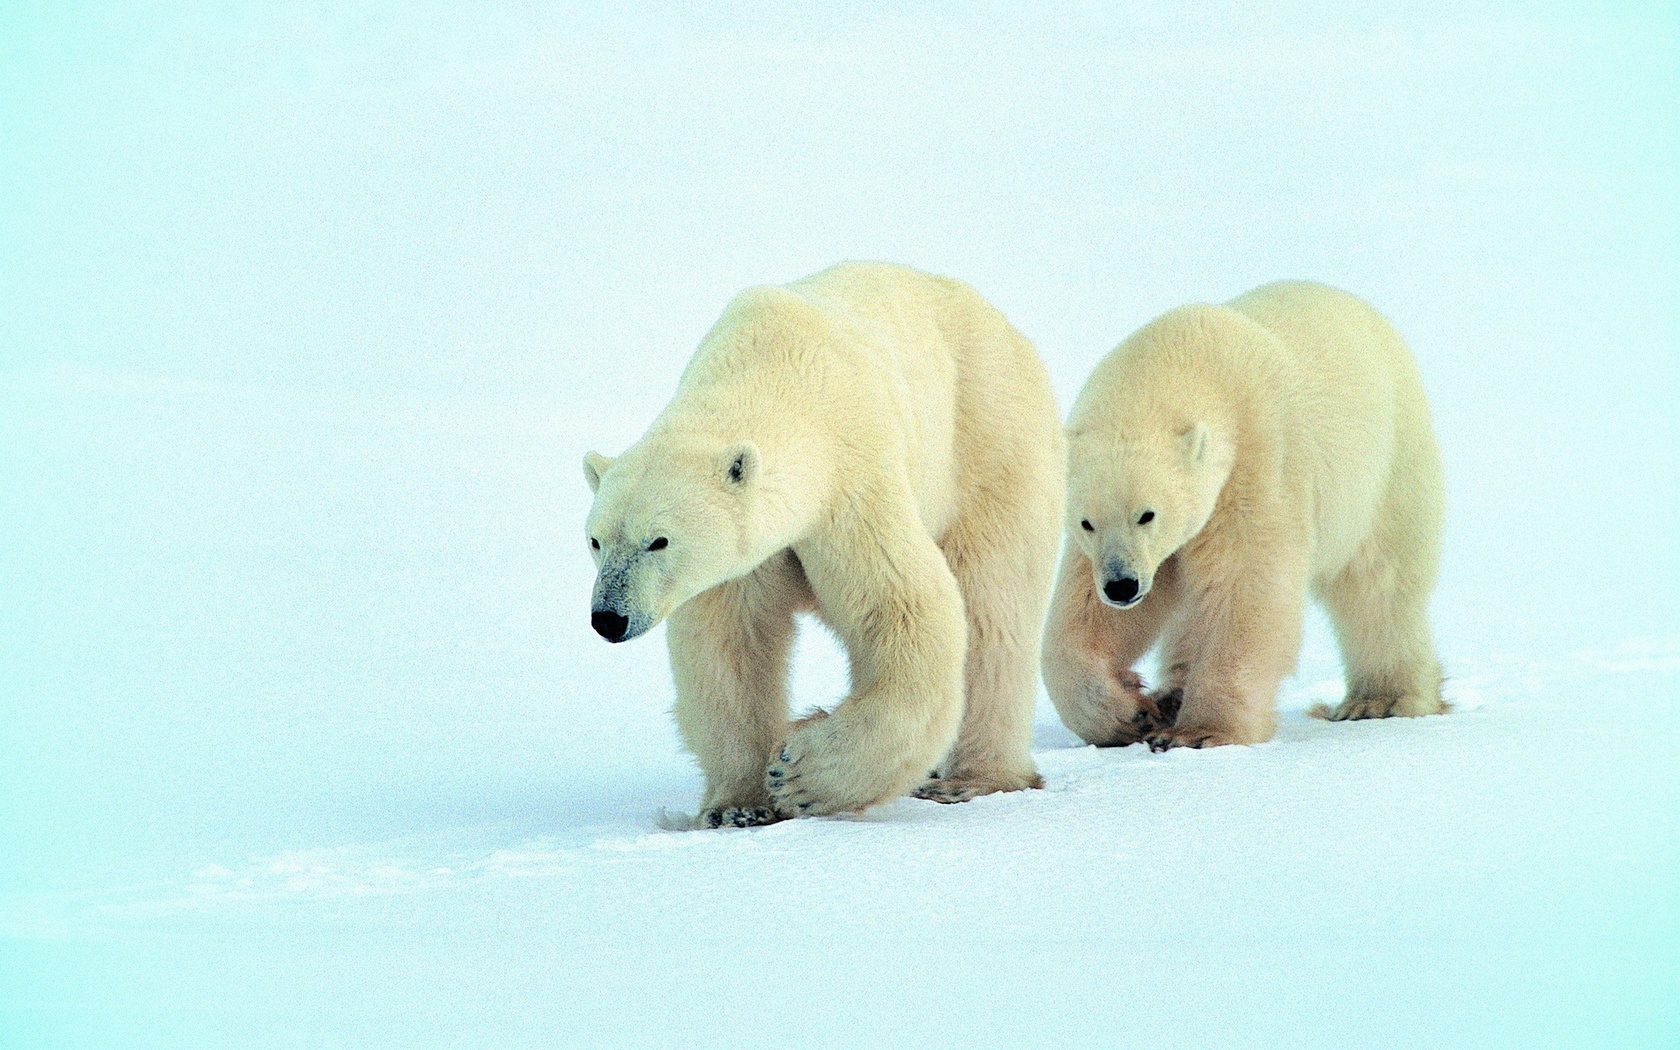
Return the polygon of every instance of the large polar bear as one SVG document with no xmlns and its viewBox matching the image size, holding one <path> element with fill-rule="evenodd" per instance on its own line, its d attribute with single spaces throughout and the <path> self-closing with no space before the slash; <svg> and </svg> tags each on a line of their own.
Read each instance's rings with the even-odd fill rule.
<svg viewBox="0 0 1680 1050">
<path fill-rule="evenodd" d="M 667 616 L 679 730 L 706 777 L 700 826 L 762 824 L 788 816 L 858 810 L 906 792 L 947 802 L 1041 785 L 1029 752 L 1041 620 L 1048 600 L 1064 498 L 1060 419 L 1045 371 L 1029 342 L 969 286 L 898 265 L 845 263 L 787 286 L 751 288 L 734 299 L 695 353 L 672 400 L 640 440 L 614 461 L 589 453 L 584 470 L 596 496 L 586 526 L 599 573 L 593 596 L 593 626 L 611 642 L 635 638 Z M 852 692 L 836 709 L 788 725 L 787 678 L 797 612 L 812 611 L 836 634 L 850 655 Z"/>
<path fill-rule="evenodd" d="M 1046 628 L 1043 676 L 1065 724 L 1088 742 L 1109 746 L 1147 739 L 1153 749 L 1265 741 L 1274 733 L 1276 687 L 1295 665 L 1308 593 L 1324 603 L 1337 633 L 1346 673 L 1346 699 L 1327 716 L 1338 720 L 1441 712 L 1440 673 L 1426 617 L 1438 563 L 1443 510 L 1441 465 L 1418 372 L 1404 344 L 1384 317 L 1354 296 L 1312 282 L 1283 282 L 1264 286 L 1221 306 L 1196 305 L 1175 309 L 1142 328 L 1099 364 L 1079 395 L 1069 423 L 1068 538 Z M 1132 667 L 1162 637 L 1163 683 L 1147 694 Z"/>
</svg>

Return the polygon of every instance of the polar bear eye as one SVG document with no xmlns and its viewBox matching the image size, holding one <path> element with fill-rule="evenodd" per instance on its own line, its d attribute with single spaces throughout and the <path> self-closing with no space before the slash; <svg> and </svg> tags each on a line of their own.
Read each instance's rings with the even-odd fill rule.
<svg viewBox="0 0 1680 1050">
<path fill-rule="evenodd" d="M 1081 526 L 1085 531 L 1090 532 L 1094 531 L 1094 528 L 1092 524 L 1088 519 L 1081 520 Z"/>
<path fill-rule="evenodd" d="M 664 537 L 656 537 L 649 545 L 647 549 L 650 551 L 657 551 L 663 549 L 668 546 L 668 538 Z"/>
<path fill-rule="evenodd" d="M 1138 524 L 1141 525 L 1147 524 L 1154 519 L 1155 514 L 1152 510 L 1143 512 L 1138 519 Z"/>
<path fill-rule="evenodd" d="M 595 537 L 590 537 L 589 542 L 591 549 L 596 550 L 600 549 L 599 541 Z"/>
</svg>

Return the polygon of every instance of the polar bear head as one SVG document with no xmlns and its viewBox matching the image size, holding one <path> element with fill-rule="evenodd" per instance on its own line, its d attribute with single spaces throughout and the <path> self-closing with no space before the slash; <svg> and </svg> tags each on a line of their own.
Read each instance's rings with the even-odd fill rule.
<svg viewBox="0 0 1680 1050">
<path fill-rule="evenodd" d="M 1095 590 L 1106 604 L 1119 608 L 1133 607 L 1150 591 L 1158 566 L 1204 529 L 1232 467 L 1233 448 L 1201 422 L 1136 434 L 1120 433 L 1105 428 L 1070 434 L 1068 532 L 1093 565 Z"/>
<path fill-rule="evenodd" d="M 626 641 L 644 634 L 680 604 L 715 585 L 750 571 L 772 553 L 754 526 L 760 476 L 760 452 L 753 442 L 733 443 L 667 437 L 659 440 L 645 439 L 614 461 L 591 451 L 584 459 L 584 471 L 595 497 L 587 522 L 587 540 L 598 571 L 592 602 L 592 627 L 610 642 Z"/>
</svg>

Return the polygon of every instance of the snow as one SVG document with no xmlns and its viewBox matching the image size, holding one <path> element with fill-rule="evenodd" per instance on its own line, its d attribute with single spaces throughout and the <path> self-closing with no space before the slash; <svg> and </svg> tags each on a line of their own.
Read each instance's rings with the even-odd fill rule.
<svg viewBox="0 0 1680 1050">
<path fill-rule="evenodd" d="M 1302 1 L 1255 14 L 1204 6 L 878 11 L 860 6 L 638 9 L 268 4 L 195 9 L 13 5 L 0 20 L 0 1047 L 998 1046 L 1673 1046 L 1680 1042 L 1680 457 L 1680 27 L 1665 6 L 1329 5 Z M 588 632 L 582 452 L 626 446 L 667 398 L 684 359 L 733 291 L 793 279 L 841 258 L 890 258 L 969 279 L 1040 345 L 1065 406 L 1097 357 L 1162 308 L 1300 274 L 1358 290 L 1395 318 L 1423 366 L 1450 475 L 1447 556 L 1434 614 L 1455 713 L 1420 720 L 1332 725 L 1303 713 L 1341 690 L 1329 632 L 1315 616 L 1275 741 L 1253 748 L 1166 753 L 1082 748 L 1041 703 L 1036 747 L 1047 789 L 948 807 L 905 799 L 860 816 L 709 833 L 665 830 L 697 802 L 698 778 L 676 744 L 662 634 L 611 648 Z M 799 707 L 830 704 L 844 692 L 844 664 L 826 635 L 802 634 L 794 691 Z"/>
</svg>

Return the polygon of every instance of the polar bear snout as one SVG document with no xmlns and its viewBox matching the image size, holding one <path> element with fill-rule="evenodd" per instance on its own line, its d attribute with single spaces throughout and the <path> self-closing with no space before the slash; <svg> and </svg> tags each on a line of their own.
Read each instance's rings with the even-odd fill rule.
<svg viewBox="0 0 1680 1050">
<path fill-rule="evenodd" d="M 1111 569 L 1101 588 L 1102 598 L 1106 604 L 1119 608 L 1128 608 L 1138 603 L 1147 591 L 1147 587 L 1139 578 L 1124 570 L 1118 571 Z"/>
<path fill-rule="evenodd" d="M 1130 577 L 1110 578 L 1104 585 L 1104 595 L 1110 604 L 1124 607 L 1132 604 L 1138 600 L 1139 585 L 1137 579 Z"/>
<path fill-rule="evenodd" d="M 605 640 L 615 643 L 629 641 L 646 633 L 663 617 L 649 607 L 658 608 L 649 592 L 661 582 L 648 571 L 647 559 L 634 555 L 627 557 L 617 553 L 606 553 L 601 556 L 601 566 L 591 601 L 591 627 Z"/>
<path fill-rule="evenodd" d="M 629 624 L 628 618 L 618 612 L 608 609 L 594 609 L 591 616 L 591 625 L 598 634 L 609 642 L 618 642 L 624 640 Z"/>
</svg>

